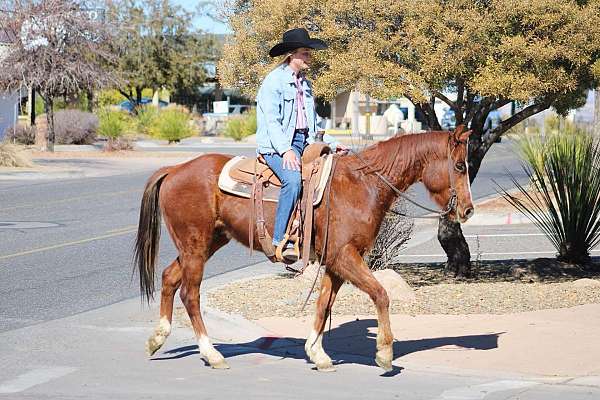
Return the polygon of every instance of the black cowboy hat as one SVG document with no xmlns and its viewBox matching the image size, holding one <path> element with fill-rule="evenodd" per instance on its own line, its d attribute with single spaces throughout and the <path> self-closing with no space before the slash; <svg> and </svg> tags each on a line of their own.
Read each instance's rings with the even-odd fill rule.
<svg viewBox="0 0 600 400">
<path fill-rule="evenodd" d="M 319 50 L 324 49 L 328 47 L 326 43 L 319 39 L 311 39 L 306 29 L 302 28 L 290 29 L 283 34 L 283 42 L 276 44 L 269 52 L 270 57 L 276 57 L 296 49 L 304 47 Z"/>
</svg>

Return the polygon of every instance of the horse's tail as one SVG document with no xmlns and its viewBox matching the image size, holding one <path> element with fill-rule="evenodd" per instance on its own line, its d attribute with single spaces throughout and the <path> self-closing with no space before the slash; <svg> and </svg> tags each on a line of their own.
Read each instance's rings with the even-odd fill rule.
<svg viewBox="0 0 600 400">
<path fill-rule="evenodd" d="M 156 258 L 158 253 L 161 228 L 161 212 L 159 204 L 159 193 L 162 182 L 169 172 L 170 168 L 166 167 L 158 170 L 147 181 L 142 198 L 140 211 L 139 222 L 134 255 L 134 271 L 136 264 L 139 274 L 140 294 L 149 302 L 153 297 L 155 287 L 155 283 L 154 279 Z"/>
</svg>

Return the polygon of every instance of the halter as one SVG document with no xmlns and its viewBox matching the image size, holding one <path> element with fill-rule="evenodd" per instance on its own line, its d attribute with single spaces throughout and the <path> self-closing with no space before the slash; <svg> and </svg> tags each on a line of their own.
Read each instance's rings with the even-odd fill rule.
<svg viewBox="0 0 600 400">
<path fill-rule="evenodd" d="M 464 141 L 456 140 L 453 136 L 449 136 L 447 147 L 448 170 L 450 182 L 450 197 L 446 206 L 442 211 L 432 209 L 415 201 L 410 198 L 397 188 L 383 175 L 377 171 L 372 171 L 375 175 L 394 191 L 398 195 L 414 205 L 432 213 L 436 214 L 436 216 L 418 216 L 410 215 L 393 210 L 391 211 L 399 215 L 414 218 L 428 219 L 433 218 L 443 218 L 456 209 L 457 205 L 457 194 L 452 173 L 452 155 L 459 144 L 465 144 L 468 142 Z M 360 155 L 360 154 L 352 149 L 349 150 L 368 168 L 370 167 L 365 160 Z"/>
</svg>

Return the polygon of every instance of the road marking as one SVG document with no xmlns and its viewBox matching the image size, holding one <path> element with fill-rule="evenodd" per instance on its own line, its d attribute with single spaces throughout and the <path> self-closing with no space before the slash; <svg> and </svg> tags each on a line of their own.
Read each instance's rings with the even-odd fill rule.
<svg viewBox="0 0 600 400">
<path fill-rule="evenodd" d="M 0 256 L 0 260 L 22 256 L 61 248 L 69 246 L 81 244 L 95 241 L 114 237 L 130 233 L 135 231 L 137 229 L 130 229 L 130 230 L 111 233 L 104 235 L 94 237 L 71 242 L 67 242 L 45 247 L 20 252 L 2 256 Z"/>
<path fill-rule="evenodd" d="M 107 233 L 114 233 L 118 232 L 129 231 L 137 229 L 139 227 L 136 225 L 130 225 L 128 226 L 111 230 L 108 230 Z"/>
<path fill-rule="evenodd" d="M 438 397 L 433 400 L 481 400 L 492 393 L 516 389 L 521 389 L 537 385 L 539 385 L 539 382 L 507 380 L 503 380 L 479 385 L 462 387 L 446 390 Z"/>
<path fill-rule="evenodd" d="M 136 189 L 134 190 L 130 190 L 114 192 L 100 193 L 95 193 L 81 196 L 58 200 L 51 201 L 47 201 L 43 203 L 34 203 L 24 204 L 16 206 L 3 208 L 0 209 L 0 212 L 9 211 L 25 208 L 36 207 L 44 207 L 48 205 L 65 203 L 90 198 L 107 197 L 137 192 L 141 192 L 141 189 Z"/>
<path fill-rule="evenodd" d="M 21 392 L 37 385 L 42 384 L 69 374 L 77 370 L 77 368 L 67 367 L 50 367 L 48 368 L 42 368 L 34 369 L 18 376 L 14 379 L 0 384 L 0 394 L 13 393 Z"/>
<path fill-rule="evenodd" d="M 481 256 L 504 255 L 531 255 L 556 254 L 555 250 L 551 251 L 541 251 L 519 252 L 481 252 Z M 405 254 L 397 255 L 393 258 L 399 258 L 404 257 L 402 258 L 413 257 L 447 257 L 447 255 L 442 253 L 438 254 Z M 594 249 L 596 250 L 591 250 L 591 252 L 600 252 L 600 249 Z"/>
</svg>

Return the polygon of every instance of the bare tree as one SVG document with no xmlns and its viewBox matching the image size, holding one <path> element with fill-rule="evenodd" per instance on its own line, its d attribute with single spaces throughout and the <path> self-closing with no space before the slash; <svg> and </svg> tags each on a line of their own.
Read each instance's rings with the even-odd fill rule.
<svg viewBox="0 0 600 400">
<path fill-rule="evenodd" d="M 69 0 L 0 0 L 0 28 L 10 40 L 8 48 L 0 58 L 0 88 L 11 91 L 17 90 L 22 86 L 34 88 L 44 100 L 48 126 L 47 150 L 54 151 L 54 126 L 53 106 L 55 97 L 72 95 L 117 83 L 107 66 L 112 64 L 114 58 L 107 46 L 112 39 L 110 27 L 100 19 L 90 18 L 85 2 Z"/>
</svg>

